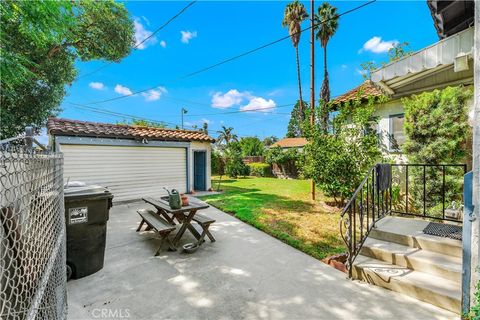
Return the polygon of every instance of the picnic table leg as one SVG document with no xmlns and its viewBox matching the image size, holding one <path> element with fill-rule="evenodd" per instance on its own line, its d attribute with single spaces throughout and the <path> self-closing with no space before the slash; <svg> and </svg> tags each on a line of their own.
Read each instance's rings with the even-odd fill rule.
<svg viewBox="0 0 480 320">
<path fill-rule="evenodd" d="M 190 225 L 190 223 L 194 216 L 197 210 L 191 210 L 188 215 L 180 219 L 182 220 L 181 222 L 182 224 L 180 228 L 173 241 L 173 243 L 175 247 L 178 246 L 178 243 L 183 235 L 187 228 L 193 233 L 190 229 L 189 227 L 193 228 L 194 227 Z M 194 231 L 198 234 L 198 232 Z"/>
<path fill-rule="evenodd" d="M 137 232 L 141 230 L 142 227 L 145 222 L 145 221 L 142 217 L 142 220 L 139 225 L 136 231 L 137 231 Z"/>
<path fill-rule="evenodd" d="M 167 212 L 163 211 L 165 210 L 158 209 L 157 214 L 158 214 L 162 216 L 170 223 L 174 225 L 176 225 L 173 219 L 173 217 L 170 217 Z"/>
</svg>

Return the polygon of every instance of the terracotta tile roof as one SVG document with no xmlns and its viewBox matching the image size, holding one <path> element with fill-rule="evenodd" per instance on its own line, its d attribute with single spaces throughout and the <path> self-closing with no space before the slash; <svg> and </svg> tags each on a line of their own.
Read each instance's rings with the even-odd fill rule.
<svg viewBox="0 0 480 320">
<path fill-rule="evenodd" d="M 280 140 L 273 144 L 272 143 L 272 147 L 274 147 L 278 146 L 284 148 L 298 147 L 302 147 L 306 145 L 308 143 L 307 139 L 303 138 L 285 138 L 281 140 Z"/>
<path fill-rule="evenodd" d="M 206 134 L 200 131 L 167 129 L 148 127 L 125 125 L 91 122 L 57 118 L 49 118 L 47 125 L 48 133 L 54 135 L 81 136 L 119 138 L 147 138 L 152 140 L 169 141 L 197 141 L 214 142 L 215 140 Z"/>
<path fill-rule="evenodd" d="M 343 94 L 332 100 L 332 104 L 338 104 L 353 100 L 357 98 L 365 99 L 371 96 L 376 97 L 383 95 L 384 93 L 379 87 L 373 84 L 370 80 L 367 80 L 359 86 Z"/>
</svg>

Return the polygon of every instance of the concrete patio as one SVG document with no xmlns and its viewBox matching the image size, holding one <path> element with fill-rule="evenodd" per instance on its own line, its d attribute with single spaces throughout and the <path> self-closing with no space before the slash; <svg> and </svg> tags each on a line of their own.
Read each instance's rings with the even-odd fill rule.
<svg viewBox="0 0 480 320">
<path fill-rule="evenodd" d="M 113 207 L 110 212 L 104 268 L 96 274 L 68 282 L 69 319 L 125 318 L 130 319 L 458 319 L 455 314 L 397 293 L 364 283 L 347 280 L 346 275 L 215 208 L 210 208 L 202 212 L 218 221 L 210 228 L 218 241 L 213 244 L 208 241 L 194 254 L 164 251 L 157 257 L 152 256 L 159 242 L 151 232 L 134 232 L 140 220 L 136 210 L 140 208 L 150 208 L 147 204 L 139 202 Z M 188 230 L 183 239 L 184 243 L 194 241 Z"/>
</svg>

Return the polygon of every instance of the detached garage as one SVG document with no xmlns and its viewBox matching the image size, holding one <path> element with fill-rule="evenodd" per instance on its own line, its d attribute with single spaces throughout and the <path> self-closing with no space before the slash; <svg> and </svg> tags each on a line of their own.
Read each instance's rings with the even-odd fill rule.
<svg viewBox="0 0 480 320">
<path fill-rule="evenodd" d="M 194 191 L 202 191 L 210 189 L 211 165 L 211 143 L 215 141 L 206 134 L 200 131 L 179 130 L 89 122 L 55 118 L 50 118 L 47 125 L 52 144 L 56 150 L 64 153 L 64 181 L 84 181 L 90 184 L 96 184 L 108 187 L 114 195 L 114 202 L 119 202 L 136 200 L 146 196 L 156 197 L 166 194 L 164 187 L 168 189 L 174 188 L 183 193 Z"/>
</svg>

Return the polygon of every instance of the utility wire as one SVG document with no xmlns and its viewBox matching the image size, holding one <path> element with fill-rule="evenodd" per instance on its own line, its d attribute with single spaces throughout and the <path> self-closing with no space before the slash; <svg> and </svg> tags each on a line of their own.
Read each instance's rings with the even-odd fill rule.
<svg viewBox="0 0 480 320">
<path fill-rule="evenodd" d="M 238 59 L 256 52 L 276 44 L 290 38 L 291 34 L 278 39 L 253 49 L 247 51 L 214 64 L 200 69 L 175 79 L 171 81 L 173 82 L 181 80 L 194 76 L 212 69 L 222 65 Z M 160 84 L 151 87 L 133 92 L 130 94 L 124 95 L 103 100 L 94 101 L 87 104 L 99 104 L 117 100 L 125 98 L 154 89 L 160 86 L 164 86 L 164 84 Z M 371 0 L 337 15 L 335 19 L 353 12 L 373 3 L 377 0 Z M 301 30 L 296 33 L 291 35 L 295 35 L 309 30 L 326 22 L 331 19 L 325 19 L 318 23 Z"/>
<path fill-rule="evenodd" d="M 197 0 L 193 1 L 188 4 L 176 14 L 155 30 L 147 37 L 143 39 L 143 40 L 132 47 L 132 49 L 136 49 L 141 45 L 147 41 L 164 28 L 174 20 L 182 14 L 189 8 L 197 2 Z M 94 70 L 93 71 L 77 77 L 77 80 L 91 75 L 99 71 L 104 69 L 113 63 L 113 61 L 109 61 L 104 65 Z"/>
</svg>

